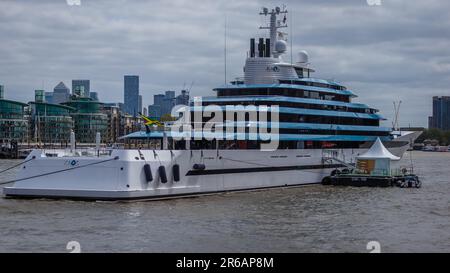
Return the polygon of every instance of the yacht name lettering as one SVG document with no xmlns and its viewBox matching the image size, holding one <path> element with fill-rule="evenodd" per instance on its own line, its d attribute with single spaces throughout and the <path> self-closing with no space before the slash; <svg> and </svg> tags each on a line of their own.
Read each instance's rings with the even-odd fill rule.
<svg viewBox="0 0 450 273">
<path fill-rule="evenodd" d="M 74 166 L 78 165 L 79 161 L 77 160 L 66 160 L 64 163 L 65 166 Z"/>
</svg>

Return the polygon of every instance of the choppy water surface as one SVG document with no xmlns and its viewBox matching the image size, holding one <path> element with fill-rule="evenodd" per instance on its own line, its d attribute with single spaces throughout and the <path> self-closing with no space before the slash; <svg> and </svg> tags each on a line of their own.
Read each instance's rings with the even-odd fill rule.
<svg viewBox="0 0 450 273">
<path fill-rule="evenodd" d="M 366 243 L 373 240 L 380 241 L 382 252 L 450 252 L 450 153 L 413 152 L 413 157 L 416 169 L 423 182 L 422 189 L 327 187 L 319 185 L 245 193 L 235 193 L 175 200 L 127 203 L 0 199 L 0 252 L 66 252 L 66 243 L 74 240 L 80 242 L 82 252 L 306 252 L 367 252 Z M 18 161 L 0 160 L 0 170 L 13 165 Z M 14 172 L 0 175 L 0 181 L 14 178 Z M 405 155 L 405 160 L 409 160 L 409 155 Z"/>
</svg>

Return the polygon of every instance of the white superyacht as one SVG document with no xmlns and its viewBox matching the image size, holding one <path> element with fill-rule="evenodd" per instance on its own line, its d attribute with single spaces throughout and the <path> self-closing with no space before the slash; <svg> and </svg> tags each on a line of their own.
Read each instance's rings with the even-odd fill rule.
<svg viewBox="0 0 450 273">
<path fill-rule="evenodd" d="M 287 26 L 286 10 L 277 7 L 271 10 L 264 8 L 260 14 L 269 20 L 268 25 L 260 28 L 269 30 L 269 37 L 250 39 L 250 46 L 244 68 L 244 77 L 214 89 L 216 96 L 194 100 L 180 120 L 190 129 L 180 131 L 169 128 L 162 130 L 149 129 L 124 136 L 126 142 L 142 143 L 140 149 L 78 150 L 72 145 L 68 150 L 33 150 L 24 161 L 12 186 L 3 188 L 5 197 L 31 198 L 62 198 L 92 200 L 123 200 L 171 198 L 196 195 L 302 185 L 319 183 L 335 169 L 345 167 L 352 163 L 357 155 L 364 153 L 379 138 L 392 154 L 401 157 L 420 133 L 416 132 L 393 132 L 391 128 L 380 127 L 381 117 L 377 110 L 365 104 L 351 102 L 355 94 L 338 82 L 311 77 L 313 70 L 305 51 L 296 54 L 297 60 L 288 62 L 282 59 L 287 51 L 286 34 L 280 30 Z M 203 113 L 214 108 L 217 127 L 227 127 L 226 133 L 218 129 L 203 131 L 208 120 Z M 217 111 L 225 110 L 231 105 L 236 112 L 244 112 L 240 119 L 223 115 L 217 115 Z M 152 149 L 144 144 L 148 141 L 160 141 L 158 148 Z M 276 139 L 276 148 L 266 147 Z M 200 120 L 195 118 L 200 112 Z M 193 121 L 186 116 L 195 117 Z"/>
</svg>

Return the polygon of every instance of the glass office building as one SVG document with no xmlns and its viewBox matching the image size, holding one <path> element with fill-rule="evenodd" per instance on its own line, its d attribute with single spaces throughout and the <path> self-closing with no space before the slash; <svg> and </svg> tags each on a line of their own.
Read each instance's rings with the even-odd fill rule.
<svg viewBox="0 0 450 273">
<path fill-rule="evenodd" d="M 72 80 L 72 94 L 78 97 L 90 97 L 90 80 Z"/>
<path fill-rule="evenodd" d="M 74 131 L 76 135 L 76 141 L 82 143 L 95 143 L 96 135 L 98 131 L 101 135 L 103 140 L 107 134 L 108 128 L 108 115 L 102 112 L 102 102 L 94 101 L 89 97 L 81 98 L 72 97 L 72 99 L 68 102 L 64 103 L 64 105 L 71 107 L 75 109 L 71 114 L 74 121 Z"/>
<path fill-rule="evenodd" d="M 429 119 L 429 128 L 435 128 L 443 130 L 450 130 L 450 96 L 434 96 L 433 99 L 433 114 Z"/>
<path fill-rule="evenodd" d="M 106 114 L 108 118 L 108 122 L 107 131 L 106 135 L 102 137 L 106 143 L 115 143 L 121 135 L 120 136 L 121 120 L 121 113 L 120 109 L 117 105 L 111 104 L 104 104 L 103 107 L 103 113 L 105 113 Z"/>
<path fill-rule="evenodd" d="M 137 116 L 140 111 L 141 113 L 140 104 L 142 104 L 139 97 L 139 76 L 133 75 L 128 75 L 124 76 L 124 112 L 133 116 Z"/>
<path fill-rule="evenodd" d="M 31 116 L 32 121 L 30 129 L 33 138 L 35 142 L 47 144 L 62 144 L 70 142 L 70 133 L 73 127 L 73 120 L 70 113 L 75 110 L 74 108 L 58 104 L 54 104 L 42 102 L 30 102 Z"/>
<path fill-rule="evenodd" d="M 58 104 L 66 102 L 70 99 L 70 89 L 62 82 L 61 82 L 54 88 L 53 93 L 53 102 L 54 104 Z"/>
<path fill-rule="evenodd" d="M 4 143 L 9 142 L 12 140 L 19 142 L 26 142 L 28 135 L 28 119 L 25 110 L 28 105 L 24 103 L 10 100 L 6 100 L 0 97 L 0 143 Z"/>
<path fill-rule="evenodd" d="M 0 85 L 0 99 L 3 99 L 4 97 L 4 86 L 2 85 Z"/>
</svg>

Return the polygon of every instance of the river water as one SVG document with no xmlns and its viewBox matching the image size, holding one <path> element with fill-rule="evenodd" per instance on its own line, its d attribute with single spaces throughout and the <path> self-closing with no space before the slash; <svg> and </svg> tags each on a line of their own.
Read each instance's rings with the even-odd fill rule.
<svg viewBox="0 0 450 273">
<path fill-rule="evenodd" d="M 232 193 L 210 196 L 172 200 L 128 203 L 0 199 L 0 252 L 68 252 L 65 247 L 70 240 L 79 242 L 82 252 L 368 252 L 366 246 L 369 241 L 379 241 L 382 252 L 450 252 L 450 153 L 413 152 L 413 159 L 417 173 L 424 184 L 421 189 L 335 187 L 318 185 L 244 193 Z M 19 161 L 0 160 L 0 171 L 15 164 Z M 14 172 L 0 174 L 0 181 L 13 179 Z M 408 152 L 402 160 L 410 161 Z"/>
</svg>

